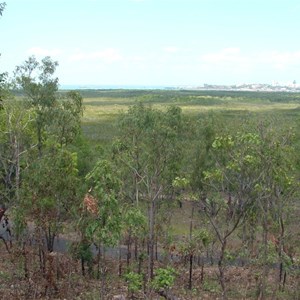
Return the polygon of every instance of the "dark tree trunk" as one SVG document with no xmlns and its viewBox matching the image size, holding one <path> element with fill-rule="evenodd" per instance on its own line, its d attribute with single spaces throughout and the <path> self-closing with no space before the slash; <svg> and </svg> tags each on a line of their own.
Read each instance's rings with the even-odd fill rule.
<svg viewBox="0 0 300 300">
<path fill-rule="evenodd" d="M 131 257 L 131 247 L 132 241 L 131 234 L 131 230 L 129 230 L 127 242 L 127 266 L 128 268 L 130 263 Z"/>
<path fill-rule="evenodd" d="M 227 244 L 227 239 L 224 239 L 222 243 L 221 252 L 220 257 L 218 263 L 219 275 L 219 279 L 222 290 L 222 299 L 225 300 L 227 299 L 227 293 L 225 279 L 225 274 L 224 257 Z"/>
<path fill-rule="evenodd" d="M 148 268 L 148 279 L 150 282 L 153 278 L 154 260 L 154 243 L 155 237 L 154 233 L 155 219 L 154 221 L 155 213 L 155 201 L 151 201 L 150 205 L 149 216 L 149 249 Z"/>
<path fill-rule="evenodd" d="M 188 289 L 190 289 L 191 291 L 192 287 L 192 282 L 193 266 L 193 254 L 190 254 L 189 261 L 189 276 Z"/>
</svg>

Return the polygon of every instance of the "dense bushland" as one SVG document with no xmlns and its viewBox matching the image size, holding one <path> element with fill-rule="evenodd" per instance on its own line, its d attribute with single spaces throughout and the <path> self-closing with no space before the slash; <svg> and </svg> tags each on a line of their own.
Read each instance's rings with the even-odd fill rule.
<svg viewBox="0 0 300 300">
<path fill-rule="evenodd" d="M 248 93 L 183 91 L 76 91 L 59 91 L 55 70 L 58 64 L 49 58 L 38 61 L 33 56 L 16 69 L 14 82 L 1 82 L 0 139 L 0 187 L 1 221 L 4 225 L 1 235 L 1 258 L 0 285 L 3 296 L 19 299 L 61 298 L 81 299 L 111 299 L 115 296 L 144 299 L 163 297 L 167 299 L 238 298 L 268 298 L 295 299 L 300 296 L 298 288 L 300 251 L 299 236 L 299 138 L 297 131 L 299 120 L 298 109 L 273 110 L 272 102 L 298 104 L 299 94 Z M 90 111 L 84 111 L 86 106 L 101 107 L 104 116 L 111 114 L 111 105 L 125 105 L 123 112 L 114 111 L 113 117 L 89 123 Z M 251 112 L 242 110 L 245 103 L 252 105 L 270 104 L 270 111 Z M 189 113 L 186 105 L 201 107 L 218 107 L 222 104 L 220 109 Z M 240 109 L 231 111 L 231 105 Z M 104 135 L 106 142 L 99 143 Z M 107 136 L 106 128 L 112 131 Z"/>
</svg>

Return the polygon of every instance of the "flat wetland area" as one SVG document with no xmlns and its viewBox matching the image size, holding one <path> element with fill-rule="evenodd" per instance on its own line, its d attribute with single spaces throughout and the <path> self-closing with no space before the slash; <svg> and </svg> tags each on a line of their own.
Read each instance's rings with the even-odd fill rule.
<svg viewBox="0 0 300 300">
<path fill-rule="evenodd" d="M 84 134 L 92 141 L 105 143 L 112 139 L 115 134 L 115 122 L 119 114 L 127 111 L 130 105 L 140 102 L 162 110 L 173 105 L 180 107 L 184 115 L 199 118 L 201 115 L 214 112 L 230 118 L 242 118 L 250 115 L 263 117 L 263 115 L 284 118 L 289 123 L 295 126 L 300 115 L 300 93 L 256 92 L 240 91 L 236 92 L 230 91 L 174 90 L 79 90 L 83 97 L 84 108 L 84 112 L 82 120 L 82 126 Z"/>
</svg>

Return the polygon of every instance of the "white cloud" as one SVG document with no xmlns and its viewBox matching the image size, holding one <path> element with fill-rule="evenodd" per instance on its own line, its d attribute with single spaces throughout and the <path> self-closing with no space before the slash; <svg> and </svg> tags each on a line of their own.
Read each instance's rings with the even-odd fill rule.
<svg viewBox="0 0 300 300">
<path fill-rule="evenodd" d="M 231 67 L 235 69 L 240 68 L 258 68 L 262 66 L 270 68 L 281 69 L 290 67 L 294 65 L 300 65 L 300 51 L 290 52 L 270 51 L 266 52 L 244 53 L 238 48 L 224 48 L 219 51 L 205 54 L 199 57 L 200 62 L 210 66 Z"/>
<path fill-rule="evenodd" d="M 110 63 L 122 60 L 122 56 L 118 50 L 113 48 L 109 48 L 102 51 L 90 52 L 82 52 L 80 51 L 70 56 L 70 60 L 73 61 L 100 61 L 108 63 Z"/>
<path fill-rule="evenodd" d="M 140 55 L 136 55 L 129 57 L 128 61 L 129 60 L 131 62 L 142 62 L 146 61 L 146 58 Z"/>
<path fill-rule="evenodd" d="M 59 49 L 46 49 L 39 47 L 33 47 L 29 49 L 28 49 L 27 53 L 30 55 L 34 55 L 39 57 L 42 56 L 57 56 L 61 54 L 63 52 Z"/>
<path fill-rule="evenodd" d="M 299 65 L 300 63 L 300 51 L 290 52 L 285 52 L 273 51 L 271 52 L 263 53 L 258 56 L 257 58 L 257 62 L 260 63 L 265 64 L 269 64 L 278 69 L 283 69 L 293 65 Z"/>
<path fill-rule="evenodd" d="M 240 52 L 240 48 L 225 48 L 217 52 L 211 53 L 206 54 L 201 56 L 200 60 L 207 63 L 217 63 L 215 64 L 224 63 L 234 63 L 243 61 L 244 59 Z"/>
<path fill-rule="evenodd" d="M 176 53 L 180 50 L 176 47 L 172 46 L 167 46 L 163 48 L 164 51 L 168 53 Z"/>
</svg>

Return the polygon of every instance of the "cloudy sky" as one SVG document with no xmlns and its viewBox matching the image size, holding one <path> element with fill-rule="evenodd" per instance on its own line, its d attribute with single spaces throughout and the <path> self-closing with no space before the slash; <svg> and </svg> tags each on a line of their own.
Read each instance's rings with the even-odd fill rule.
<svg viewBox="0 0 300 300">
<path fill-rule="evenodd" d="M 61 84 L 154 86 L 220 84 L 290 82 L 294 80 L 300 83 L 300 40 L 299 36 L 300 22 L 299 14 L 300 4 L 299 0 L 0 0 L 0 2 L 6 1 L 7 5 L 0 22 L 0 71 L 12 71 L 16 65 L 21 64 L 30 54 L 40 58 L 48 55 L 59 62 L 57 74 Z"/>
</svg>

